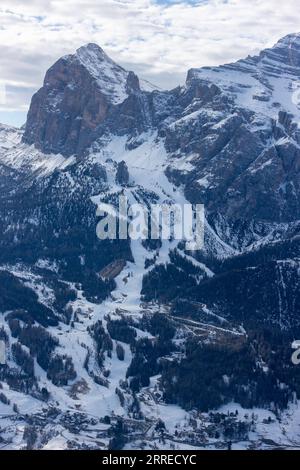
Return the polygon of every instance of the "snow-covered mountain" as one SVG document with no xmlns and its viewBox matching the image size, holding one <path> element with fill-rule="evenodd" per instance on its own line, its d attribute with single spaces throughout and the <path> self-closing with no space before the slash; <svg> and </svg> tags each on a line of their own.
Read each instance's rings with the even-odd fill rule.
<svg viewBox="0 0 300 470">
<path fill-rule="evenodd" d="M 291 447 L 300 445 L 299 412 L 300 374 L 291 361 L 291 344 L 300 332 L 299 274 L 300 270 L 300 147 L 298 90 L 300 77 L 300 34 L 287 37 L 259 55 L 224 66 L 189 70 L 185 85 L 169 91 L 161 91 L 114 63 L 97 44 L 90 44 L 59 60 L 47 71 L 43 87 L 34 95 L 24 131 L 0 125 L 0 340 L 5 343 L 7 364 L 0 366 L 0 434 L 3 448 L 180 448 L 224 447 L 231 440 L 235 447 Z M 100 241 L 96 235 L 96 209 L 100 202 L 114 204 L 121 193 L 131 202 L 158 203 L 205 203 L 206 211 L 204 250 L 195 253 L 186 251 L 184 244 L 170 239 L 154 242 L 119 240 Z"/>
<path fill-rule="evenodd" d="M 232 64 L 224 65 L 220 67 L 211 68 L 193 69 L 189 71 L 188 80 L 199 79 L 218 84 L 218 87 L 227 94 L 241 107 L 274 119 L 278 119 L 278 109 L 293 114 L 296 120 L 300 119 L 300 103 L 291 98 L 291 94 L 299 88 L 299 82 L 300 64 L 299 60 L 300 50 L 300 35 L 296 34 L 292 34 L 285 37 L 278 42 L 273 48 L 262 51 L 259 56 L 249 57 Z"/>
</svg>

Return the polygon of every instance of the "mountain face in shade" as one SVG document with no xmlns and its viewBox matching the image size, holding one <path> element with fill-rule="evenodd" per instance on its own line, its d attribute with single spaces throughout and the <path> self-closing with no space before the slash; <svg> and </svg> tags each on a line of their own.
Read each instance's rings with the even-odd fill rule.
<svg viewBox="0 0 300 470">
<path fill-rule="evenodd" d="M 160 90 L 117 65 L 96 44 L 90 44 L 59 60 L 47 71 L 43 87 L 33 97 L 24 131 L 0 124 L 0 340 L 5 345 L 6 365 L 0 368 L 1 393 L 0 398 L 2 444 L 10 448 L 152 448 L 162 447 L 221 448 L 230 440 L 246 448 L 254 445 L 258 449 L 300 446 L 298 428 L 300 420 L 300 369 L 291 362 L 291 343 L 300 337 L 300 34 L 285 36 L 272 48 L 233 64 L 189 70 L 185 84 L 167 92 Z M 99 204 L 116 206 L 121 193 L 132 203 L 157 204 L 205 203 L 205 248 L 195 252 L 187 251 L 185 243 L 174 240 L 99 240 L 96 235 Z"/>
</svg>

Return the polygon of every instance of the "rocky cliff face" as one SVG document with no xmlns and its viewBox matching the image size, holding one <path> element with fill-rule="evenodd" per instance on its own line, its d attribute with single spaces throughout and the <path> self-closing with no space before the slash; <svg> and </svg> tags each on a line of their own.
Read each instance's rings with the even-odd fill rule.
<svg viewBox="0 0 300 470">
<path fill-rule="evenodd" d="M 47 153 L 60 153 L 64 155 L 81 154 L 91 142 L 91 137 L 98 125 L 102 124 L 113 110 L 130 96 L 139 92 L 139 81 L 134 73 L 126 71 L 111 60 L 100 47 L 94 44 L 89 44 L 78 49 L 75 54 L 61 58 L 50 68 L 46 74 L 43 87 L 34 95 L 28 115 L 23 141 L 30 144 L 34 144 L 39 149 Z"/>
<path fill-rule="evenodd" d="M 202 200 L 210 211 L 220 212 L 230 218 L 243 217 L 250 219 L 286 222 L 299 219 L 300 212 L 299 189 L 300 176 L 299 169 L 300 155 L 299 151 L 300 135 L 298 123 L 300 119 L 299 85 L 300 35 L 289 35 L 271 49 L 264 51 L 257 57 L 250 57 L 236 63 L 214 68 L 193 69 L 189 71 L 186 84 L 177 102 L 182 106 L 179 118 L 166 127 L 166 144 L 173 157 L 169 169 L 175 180 L 180 181 L 184 172 L 188 196 L 192 201 Z M 184 171 L 180 171 L 180 167 L 185 167 Z"/>
</svg>

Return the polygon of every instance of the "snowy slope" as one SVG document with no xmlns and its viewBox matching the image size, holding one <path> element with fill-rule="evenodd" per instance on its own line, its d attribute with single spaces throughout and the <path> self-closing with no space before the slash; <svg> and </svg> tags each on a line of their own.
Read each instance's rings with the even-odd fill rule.
<svg viewBox="0 0 300 470">
<path fill-rule="evenodd" d="M 42 176 L 50 175 L 55 169 L 63 170 L 76 161 L 74 157 L 66 158 L 59 154 L 45 155 L 33 146 L 29 146 L 21 142 L 23 133 L 23 130 L 0 124 L 0 164 L 4 165 L 12 169 L 25 172 L 28 171 L 35 172 Z"/>
<path fill-rule="evenodd" d="M 103 93 L 111 97 L 114 104 L 120 103 L 126 99 L 128 95 L 126 89 L 128 74 L 125 70 L 110 59 L 100 47 L 94 44 L 89 44 L 78 49 L 73 59 L 78 59 L 79 61 L 89 72 L 96 80 Z"/>
<path fill-rule="evenodd" d="M 188 75 L 188 82 L 195 78 L 214 83 L 239 106 L 275 119 L 281 109 L 293 114 L 295 120 L 300 121 L 300 108 L 299 91 L 300 85 L 299 81 L 300 73 L 299 53 L 300 49 L 300 34 L 296 34 L 287 36 L 279 41 L 273 48 L 262 52 L 259 56 L 251 57 L 239 61 L 235 63 L 213 68 L 191 69 Z"/>
</svg>

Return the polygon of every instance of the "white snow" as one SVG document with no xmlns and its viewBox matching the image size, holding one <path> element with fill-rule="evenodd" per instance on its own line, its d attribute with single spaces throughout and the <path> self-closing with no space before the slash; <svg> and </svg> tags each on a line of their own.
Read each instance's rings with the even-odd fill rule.
<svg viewBox="0 0 300 470">
<path fill-rule="evenodd" d="M 57 169 L 63 170 L 76 161 L 74 156 L 67 158 L 59 154 L 53 154 L 45 155 L 34 147 L 21 142 L 23 132 L 18 129 L 0 125 L 0 164 L 3 164 L 15 170 L 30 170 L 40 176 L 47 176 Z"/>
<path fill-rule="evenodd" d="M 114 104 L 118 104 L 122 102 L 127 98 L 126 85 L 128 74 L 128 72 L 111 60 L 100 47 L 94 44 L 89 44 L 78 49 L 76 53 L 76 56 L 80 62 L 97 81 L 98 84 L 103 93 L 111 97 Z"/>
<path fill-rule="evenodd" d="M 253 111 L 258 114 L 276 119 L 278 115 L 278 111 L 282 109 L 294 115 L 296 121 L 300 122 L 300 99 L 295 99 L 295 95 L 299 89 L 299 68 L 294 64 L 282 63 L 282 57 L 277 53 L 277 48 L 286 47 L 281 41 L 275 47 L 258 57 L 250 58 L 236 62 L 236 63 L 213 68 L 206 67 L 201 69 L 193 69 L 193 76 L 203 80 L 205 82 L 216 84 L 223 92 L 234 99 L 235 103 L 239 106 Z"/>
</svg>

